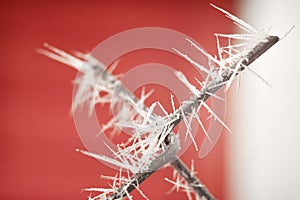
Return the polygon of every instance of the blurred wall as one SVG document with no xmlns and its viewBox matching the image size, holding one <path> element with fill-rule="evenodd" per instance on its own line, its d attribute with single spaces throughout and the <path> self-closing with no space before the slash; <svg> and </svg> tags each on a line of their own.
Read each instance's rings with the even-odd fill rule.
<svg viewBox="0 0 300 200">
<path fill-rule="evenodd" d="M 236 200 L 262 200 L 270 199 L 274 200 L 285 199 L 295 200 L 300 199 L 300 188 L 299 184 L 300 176 L 300 97 L 300 66 L 299 68 L 300 22 L 299 14 L 300 8 L 300 2 L 295 0 L 266 0 L 262 1 L 256 0 L 249 0 L 240 2 L 241 10 L 241 17 L 257 28 L 266 30 L 272 25 L 270 33 L 282 37 L 294 25 L 296 25 L 295 29 L 252 65 L 251 67 L 273 86 L 270 88 L 252 74 L 247 72 L 242 75 L 241 84 L 238 96 L 232 91 L 231 109 L 234 111 L 232 115 L 235 135 L 229 139 L 230 157 L 228 161 L 230 195 L 229 199 Z"/>
</svg>

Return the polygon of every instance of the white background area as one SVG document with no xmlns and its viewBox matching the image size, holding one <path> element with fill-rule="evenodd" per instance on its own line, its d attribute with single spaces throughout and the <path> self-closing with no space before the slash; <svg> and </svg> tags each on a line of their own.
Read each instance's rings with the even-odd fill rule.
<svg viewBox="0 0 300 200">
<path fill-rule="evenodd" d="M 242 73 L 241 84 L 238 95 L 236 95 L 236 88 L 231 88 L 231 108 L 229 120 L 234 122 L 231 126 L 234 132 L 233 136 L 228 137 L 230 146 L 229 173 L 230 200 L 280 200 L 284 199 L 293 200 L 300 200 L 300 1 L 294 0 L 249 0 L 240 2 L 241 9 L 238 15 L 247 22 L 259 29 L 267 29 L 272 25 L 270 34 L 277 35 L 281 37 L 295 24 L 295 29 L 250 66 L 272 85 L 271 89 L 267 86 L 259 79 L 249 72 Z"/>
</svg>

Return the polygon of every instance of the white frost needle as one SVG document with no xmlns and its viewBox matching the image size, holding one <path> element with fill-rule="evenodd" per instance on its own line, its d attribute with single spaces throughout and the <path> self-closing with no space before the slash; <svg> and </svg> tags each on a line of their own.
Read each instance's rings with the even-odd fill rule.
<svg viewBox="0 0 300 200">
<path fill-rule="evenodd" d="M 194 160 L 192 158 L 191 162 L 191 166 L 190 171 L 191 169 L 191 174 L 193 177 L 196 173 L 194 170 Z"/>
<path fill-rule="evenodd" d="M 178 71 L 176 71 L 175 74 L 181 82 L 185 84 L 190 91 L 191 91 L 193 95 L 198 96 L 199 96 L 200 92 L 194 85 L 189 82 L 182 72 Z"/>
<path fill-rule="evenodd" d="M 225 52 L 225 49 L 228 49 L 228 52 L 226 52 L 229 56 L 235 55 L 232 52 L 232 51 L 237 52 L 239 52 L 238 48 L 245 47 L 247 47 L 249 44 L 249 42 L 243 42 L 232 45 L 230 43 L 230 38 L 228 38 L 228 45 L 223 47 L 222 47 L 221 51 L 223 50 Z"/>
<path fill-rule="evenodd" d="M 210 96 L 222 101 L 225 101 L 225 99 L 220 97 L 217 95 L 213 93 L 211 93 L 206 91 L 205 93 L 209 95 L 210 95 Z"/>
<path fill-rule="evenodd" d="M 127 126 L 130 124 L 126 123 L 130 121 L 130 119 L 134 118 L 134 117 L 136 113 L 129 109 L 126 104 L 122 104 L 121 106 L 122 106 L 118 113 L 111 118 L 106 124 L 103 124 L 101 129 L 97 135 L 96 136 L 96 137 L 103 133 L 107 130 L 111 128 L 114 128 L 114 131 L 116 131 L 116 133 L 122 131 L 118 128 L 120 127 L 124 127 L 131 128 L 129 127 Z M 112 133 L 111 136 L 113 136 Z M 130 125 L 131 126 L 132 126 L 132 124 Z M 124 125 L 125 124 L 127 125 Z"/>
<path fill-rule="evenodd" d="M 222 64 L 220 61 L 220 60 L 217 59 L 213 56 L 208 53 L 203 49 L 196 44 L 191 40 L 187 38 L 186 40 L 194 47 L 204 55 L 210 60 L 219 65 L 220 67 Z"/>
<path fill-rule="evenodd" d="M 152 88 L 149 92 L 145 93 L 145 89 L 143 86 L 143 88 L 140 99 L 138 102 L 138 104 L 142 105 L 143 107 L 146 99 L 147 100 L 153 93 L 154 91 Z"/>
<path fill-rule="evenodd" d="M 199 70 L 204 72 L 208 75 L 211 76 L 211 71 L 207 69 L 203 66 L 192 59 L 187 55 L 183 53 L 182 53 L 178 50 L 174 48 L 172 49 L 178 54 L 184 58 L 193 65 L 197 67 Z"/>
<path fill-rule="evenodd" d="M 73 56 L 53 46 L 48 44 L 49 43 L 44 43 L 45 50 L 43 49 L 39 49 L 38 52 L 53 59 L 63 63 L 72 67 L 73 67 L 79 71 L 83 70 L 81 68 L 81 67 L 84 61 Z"/>
<path fill-rule="evenodd" d="M 237 74 L 238 74 L 238 71 L 241 67 L 241 65 L 244 60 L 245 59 L 241 59 L 236 65 L 233 70 L 233 72 L 230 78 L 227 83 L 225 88 L 227 89 L 225 90 L 228 90 Z"/>
<path fill-rule="evenodd" d="M 122 151 L 119 146 L 118 144 L 117 147 L 118 151 L 116 152 L 112 150 L 109 146 L 110 145 L 105 144 L 109 150 L 113 153 L 116 158 L 120 160 L 120 162 L 124 163 L 125 165 L 130 166 L 136 167 L 137 166 L 132 164 L 134 160 L 129 158 L 132 156 L 130 155 L 125 151 Z M 121 168 L 120 169 L 121 171 Z"/>
<path fill-rule="evenodd" d="M 214 5 L 215 4 L 209 4 L 212 6 L 216 9 L 222 12 L 223 13 L 229 18 L 235 22 L 242 28 L 248 32 L 256 32 L 258 31 L 249 24 L 233 15 L 227 11 Z"/>
<path fill-rule="evenodd" d="M 61 57 L 61 56 L 47 50 L 41 49 L 36 50 L 41 54 L 51 58 L 54 60 L 58 61 L 74 68 L 78 70 L 80 70 L 80 68 L 82 65 L 83 61 L 80 60 L 75 58 L 75 59 L 70 60 L 63 57 Z"/>
<path fill-rule="evenodd" d="M 113 92 L 114 88 L 118 83 L 115 77 L 109 76 L 104 77 L 96 71 L 93 67 L 96 66 L 104 72 L 106 69 L 105 65 L 90 55 L 77 52 L 74 53 L 74 56 L 68 53 L 50 45 L 46 43 L 44 45 L 45 49 L 39 49 L 38 52 L 53 59 L 68 65 L 76 69 L 82 73 L 74 82 L 78 86 L 72 106 L 72 110 L 74 111 L 81 105 L 85 103 L 89 103 L 89 115 L 93 112 L 95 104 L 100 103 L 108 103 L 108 99 L 109 95 Z M 102 92 L 108 93 L 103 99 L 99 94 Z M 115 68 L 118 63 L 118 61 L 114 63 L 111 66 Z"/>
<path fill-rule="evenodd" d="M 168 113 L 159 101 L 157 101 L 157 103 L 158 107 L 162 110 L 165 116 L 166 116 L 170 115 Z"/>
<path fill-rule="evenodd" d="M 116 182 L 116 180 L 123 182 L 125 182 L 129 180 L 128 178 L 122 177 L 117 177 L 109 176 L 101 175 L 101 179 L 110 180 L 114 180 L 112 181 Z M 113 187 L 114 189 L 114 186 Z"/>
<path fill-rule="evenodd" d="M 141 195 L 144 199 L 149 200 L 149 199 L 143 192 L 139 187 L 139 185 L 135 185 L 135 187 L 137 190 Z"/>
<path fill-rule="evenodd" d="M 197 121 L 203 131 L 205 135 L 209 140 L 211 143 L 211 140 L 203 124 L 196 111 L 195 110 L 194 108 L 193 110 L 193 114 L 191 115 L 195 118 L 196 118 Z"/>
<path fill-rule="evenodd" d="M 119 64 L 120 60 L 119 59 L 115 61 L 111 64 L 111 65 L 107 70 L 107 72 L 111 74 L 112 72 L 113 74 L 113 72 Z"/>
<path fill-rule="evenodd" d="M 144 117 L 144 121 L 143 121 L 142 125 L 145 125 L 149 122 L 151 122 L 150 117 L 153 113 L 155 106 L 156 108 L 157 102 L 153 102 L 155 103 L 152 103 L 147 113 L 146 117 Z"/>
<path fill-rule="evenodd" d="M 129 98 L 127 99 L 130 101 L 128 101 L 131 105 L 136 113 L 142 117 L 145 118 L 147 115 L 147 113 L 140 104 L 139 102 L 135 102 L 133 99 Z"/>
<path fill-rule="evenodd" d="M 224 34 L 216 33 L 215 35 L 219 37 L 222 37 L 230 39 L 235 39 L 249 41 L 261 40 L 263 38 L 259 35 L 251 34 Z"/>
<path fill-rule="evenodd" d="M 223 59 L 222 61 L 223 58 L 222 55 L 223 47 L 221 47 L 220 43 L 219 38 L 220 37 L 216 36 L 216 40 L 217 44 L 218 54 L 220 62 L 223 63 Z M 221 66 L 223 66 L 222 64 Z"/>
<path fill-rule="evenodd" d="M 89 55 L 90 54 L 86 53 L 80 52 L 76 50 L 72 50 L 72 51 L 75 56 L 84 60 L 86 60 Z"/>
<path fill-rule="evenodd" d="M 88 198 L 88 200 L 106 200 L 106 195 L 107 197 L 108 193 L 102 193 L 102 194 L 92 197 L 91 194 Z"/>
<path fill-rule="evenodd" d="M 170 183 L 174 184 L 175 187 L 177 192 L 178 192 L 180 188 L 182 188 L 186 187 L 186 185 L 181 183 L 180 180 L 181 179 L 176 179 L 176 182 L 171 180 L 167 178 L 163 179 Z"/>
<path fill-rule="evenodd" d="M 133 173 L 138 173 L 139 171 L 138 169 L 132 166 L 125 164 L 114 159 L 110 158 L 106 156 L 96 154 L 82 150 L 76 149 L 76 151 L 80 152 L 85 155 L 92 157 L 96 159 L 101 160 L 108 163 L 112 164 L 119 167 L 123 167 L 122 168 L 130 170 Z"/>
<path fill-rule="evenodd" d="M 109 188 L 85 188 L 84 191 L 97 192 L 103 192 L 108 193 L 113 192 L 116 190 Z"/>
<path fill-rule="evenodd" d="M 213 117 L 224 127 L 232 134 L 233 134 L 233 133 L 225 123 L 216 115 L 213 111 L 206 103 L 202 101 L 201 103 Z"/>
<path fill-rule="evenodd" d="M 205 85 L 205 83 L 200 81 L 200 80 L 195 77 L 194 78 L 201 87 L 204 87 Z"/>
<path fill-rule="evenodd" d="M 187 130 L 186 136 L 185 140 L 186 140 L 188 135 L 191 134 L 191 128 L 189 123 L 187 119 L 187 116 L 185 114 L 183 109 L 182 108 L 181 106 L 180 110 L 182 118 Z"/>
<path fill-rule="evenodd" d="M 186 131 L 186 136 L 185 140 L 186 140 L 188 135 L 192 141 L 196 151 L 198 151 L 198 146 L 193 135 L 192 136 L 192 131 L 190 122 L 192 121 L 188 120 L 188 115 L 187 117 L 183 110 L 181 107 L 180 111 L 181 109 L 181 115 L 185 124 L 187 130 Z"/>
<path fill-rule="evenodd" d="M 174 97 L 174 96 L 172 93 L 170 97 L 172 108 L 174 114 L 176 110 L 175 108 Z"/>
<path fill-rule="evenodd" d="M 244 68 L 245 66 L 246 70 L 247 70 L 252 73 L 252 74 L 258 78 L 265 84 L 269 87 L 271 88 L 272 87 L 270 83 L 266 80 L 259 74 L 254 70 L 249 67 L 243 65 Z"/>
</svg>

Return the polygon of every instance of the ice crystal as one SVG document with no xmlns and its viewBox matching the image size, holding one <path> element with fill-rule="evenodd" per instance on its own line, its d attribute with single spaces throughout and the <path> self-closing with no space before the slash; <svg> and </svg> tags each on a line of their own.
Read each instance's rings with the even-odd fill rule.
<svg viewBox="0 0 300 200">
<path fill-rule="evenodd" d="M 102 63 L 90 55 L 77 52 L 73 55 L 56 48 L 46 43 L 44 45 L 45 49 L 40 49 L 39 52 L 53 59 L 68 65 L 74 68 L 81 74 L 75 79 L 74 83 L 78 86 L 72 106 L 72 110 L 74 111 L 80 106 L 88 103 L 89 107 L 89 113 L 91 114 L 94 110 L 95 105 L 99 103 L 110 103 L 112 93 L 114 89 L 119 83 L 115 77 L 111 76 L 107 76 L 106 70 L 106 66 Z M 99 95 L 103 92 L 103 96 Z M 111 66 L 117 65 L 116 63 Z"/>
</svg>

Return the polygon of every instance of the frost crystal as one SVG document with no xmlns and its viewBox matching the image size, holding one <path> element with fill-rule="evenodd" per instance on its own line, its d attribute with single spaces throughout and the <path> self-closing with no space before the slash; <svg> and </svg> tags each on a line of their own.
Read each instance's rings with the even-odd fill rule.
<svg viewBox="0 0 300 200">
<path fill-rule="evenodd" d="M 114 89 L 119 83 L 115 77 L 111 76 L 107 76 L 106 67 L 101 62 L 94 58 L 90 55 L 77 52 L 73 55 L 69 54 L 50 45 L 46 43 L 44 45 L 45 49 L 40 49 L 39 52 L 53 59 L 68 65 L 74 68 L 81 74 L 75 79 L 74 83 L 78 86 L 72 106 L 72 110 L 74 111 L 81 105 L 88 103 L 90 115 L 94 110 L 94 106 L 99 103 L 101 104 L 106 103 L 110 103 L 112 93 Z M 106 94 L 101 97 L 101 93 Z M 114 66 L 115 64 L 111 65 Z"/>
</svg>

